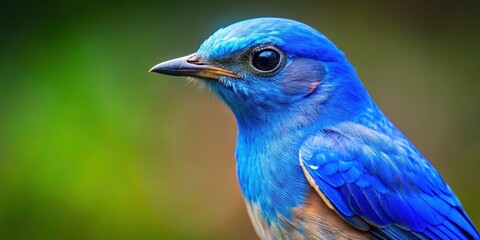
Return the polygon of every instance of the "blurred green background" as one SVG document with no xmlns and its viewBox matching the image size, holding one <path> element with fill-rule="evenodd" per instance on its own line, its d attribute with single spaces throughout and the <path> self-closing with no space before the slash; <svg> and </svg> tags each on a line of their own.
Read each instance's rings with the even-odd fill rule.
<svg viewBox="0 0 480 240">
<path fill-rule="evenodd" d="M 435 1 L 429 2 L 402 1 L 396 3 L 353 1 L 323 3 L 319 1 L 240 1 L 227 3 L 222 1 L 156 1 L 50 1 L 36 2 L 2 1 L 0 8 L 0 239 L 254 239 L 255 235 L 250 225 L 236 180 L 234 153 L 236 130 L 235 120 L 227 108 L 209 92 L 191 86 L 181 79 L 149 73 L 148 69 L 158 62 L 193 52 L 205 38 L 218 28 L 242 19 L 260 16 L 281 16 L 300 20 L 322 31 L 345 52 L 373 97 L 391 119 L 431 161 L 454 190 L 475 223 L 480 226 L 480 180 L 478 170 L 480 166 L 480 25 L 479 4 L 472 2 Z"/>
</svg>

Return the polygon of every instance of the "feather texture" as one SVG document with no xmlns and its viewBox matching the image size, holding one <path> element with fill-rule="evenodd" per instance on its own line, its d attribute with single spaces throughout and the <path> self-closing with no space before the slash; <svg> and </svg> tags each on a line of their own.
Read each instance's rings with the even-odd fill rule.
<svg viewBox="0 0 480 240">
<path fill-rule="evenodd" d="M 436 171 L 417 151 L 410 143 L 402 138 L 389 136 L 355 123 L 342 123 L 318 134 L 308 139 L 300 150 L 300 162 L 305 172 L 311 179 L 310 184 L 318 188 L 330 201 L 338 213 L 346 219 L 357 215 L 376 230 L 380 234 L 393 239 L 408 239 L 412 237 L 412 231 L 418 237 L 427 237 L 433 239 L 478 239 L 478 234 L 474 226 L 463 210 L 457 198 Z"/>
</svg>

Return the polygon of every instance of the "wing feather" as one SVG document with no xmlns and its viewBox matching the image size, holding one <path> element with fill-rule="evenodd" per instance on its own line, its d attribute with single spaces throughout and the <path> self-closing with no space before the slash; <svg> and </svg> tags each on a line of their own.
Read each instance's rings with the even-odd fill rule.
<svg viewBox="0 0 480 240">
<path fill-rule="evenodd" d="M 368 230 L 380 239 L 420 239 L 424 238 L 439 239 L 479 239 L 479 235 L 473 224 L 464 211 L 459 201 L 437 172 L 412 145 L 401 136 L 390 137 L 357 124 L 351 123 L 332 128 L 308 139 L 303 145 L 300 151 L 300 163 L 310 183 L 335 211 L 351 224 L 363 230 L 369 225 Z"/>
</svg>

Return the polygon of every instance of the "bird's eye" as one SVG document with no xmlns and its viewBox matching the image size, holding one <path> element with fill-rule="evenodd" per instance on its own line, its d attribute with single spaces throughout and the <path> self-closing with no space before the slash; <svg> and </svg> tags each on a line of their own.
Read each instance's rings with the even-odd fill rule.
<svg viewBox="0 0 480 240">
<path fill-rule="evenodd" d="M 272 74 L 276 72 L 280 68 L 283 58 L 283 53 L 275 47 L 271 46 L 262 46 L 264 47 L 259 47 L 253 50 L 251 57 L 251 64 L 255 70 L 260 73 L 267 74 Z"/>
</svg>

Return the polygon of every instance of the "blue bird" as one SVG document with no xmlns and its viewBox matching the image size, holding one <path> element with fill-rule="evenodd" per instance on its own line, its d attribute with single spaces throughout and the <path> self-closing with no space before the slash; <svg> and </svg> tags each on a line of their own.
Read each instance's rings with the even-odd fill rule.
<svg viewBox="0 0 480 240">
<path fill-rule="evenodd" d="M 171 75 L 191 77 L 205 83 L 231 108 L 237 120 L 238 134 L 236 150 L 237 174 L 248 212 L 257 233 L 261 239 L 480 239 L 478 231 L 463 209 L 459 200 L 435 169 L 401 132 L 384 115 L 368 94 L 345 55 L 326 37 L 314 29 L 297 21 L 279 18 L 257 18 L 239 22 L 219 30 L 205 40 L 196 53 L 156 65 L 150 71 Z"/>
</svg>

